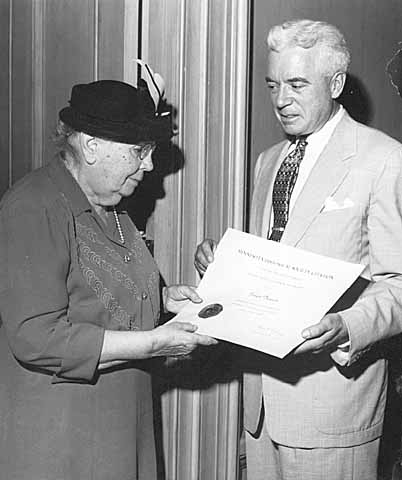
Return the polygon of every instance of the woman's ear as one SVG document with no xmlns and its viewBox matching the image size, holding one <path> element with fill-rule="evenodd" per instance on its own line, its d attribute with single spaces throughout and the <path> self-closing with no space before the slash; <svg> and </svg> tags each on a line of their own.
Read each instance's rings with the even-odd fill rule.
<svg viewBox="0 0 402 480">
<path fill-rule="evenodd" d="M 332 77 L 330 81 L 331 96 L 334 99 L 338 98 L 341 94 L 343 90 L 345 84 L 346 78 L 346 73 L 342 72 L 336 72 Z"/>
<path fill-rule="evenodd" d="M 80 145 L 85 157 L 85 159 L 88 164 L 92 164 L 96 162 L 96 155 L 98 147 L 98 143 L 96 138 L 81 132 L 80 135 Z"/>
</svg>

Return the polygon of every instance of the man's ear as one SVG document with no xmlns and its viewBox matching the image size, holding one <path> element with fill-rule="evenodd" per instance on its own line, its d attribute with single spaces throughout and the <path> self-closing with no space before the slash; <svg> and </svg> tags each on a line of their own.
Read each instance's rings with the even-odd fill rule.
<svg viewBox="0 0 402 480">
<path fill-rule="evenodd" d="M 92 164 L 96 162 L 96 154 L 98 147 L 98 143 L 96 137 L 91 136 L 81 132 L 80 135 L 80 145 L 84 153 L 85 159 L 88 164 Z"/>
<path fill-rule="evenodd" d="M 334 99 L 338 98 L 341 94 L 343 90 L 345 84 L 346 78 L 346 73 L 342 72 L 336 72 L 332 77 L 330 81 L 331 96 Z"/>
</svg>

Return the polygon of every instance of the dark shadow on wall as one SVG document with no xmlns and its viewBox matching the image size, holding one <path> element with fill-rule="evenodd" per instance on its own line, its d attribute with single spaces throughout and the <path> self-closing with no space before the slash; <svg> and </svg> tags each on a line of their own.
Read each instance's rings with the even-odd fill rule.
<svg viewBox="0 0 402 480">
<path fill-rule="evenodd" d="M 373 118 L 373 104 L 367 90 L 361 80 L 354 75 L 348 74 L 343 92 L 342 93 L 338 100 L 346 109 L 351 116 L 356 120 L 366 125 L 370 124 Z"/>
<path fill-rule="evenodd" d="M 388 386 L 388 392 L 384 423 L 383 435 L 381 440 L 381 444 L 379 456 L 378 475 L 378 480 L 402 480 L 402 459 L 401 446 L 402 424 L 402 399 L 396 390 L 394 382 L 391 377 Z"/>
<path fill-rule="evenodd" d="M 185 163 L 183 153 L 176 145 L 169 141 L 158 145 L 152 156 L 154 167 L 153 172 L 147 172 L 132 196 L 126 199 L 121 202 L 121 207 L 126 209 L 131 218 L 139 230 L 145 232 L 147 222 L 154 211 L 157 200 L 165 197 L 164 181 L 165 177 L 174 174 L 183 168 Z M 175 120 L 177 113 L 177 109 L 170 104 L 164 103 L 159 110 L 165 112 L 170 110 L 172 117 L 172 127 L 173 131 L 177 131 L 177 127 Z"/>
<path fill-rule="evenodd" d="M 152 157 L 154 165 L 154 170 L 145 174 L 143 181 L 138 186 L 132 196 L 123 200 L 121 206 L 127 210 L 132 220 L 140 231 L 145 231 L 147 221 L 155 209 L 157 200 L 165 197 L 164 178 L 175 173 L 184 167 L 184 157 L 182 151 L 175 145 L 171 142 L 160 144 L 154 152 Z"/>
</svg>

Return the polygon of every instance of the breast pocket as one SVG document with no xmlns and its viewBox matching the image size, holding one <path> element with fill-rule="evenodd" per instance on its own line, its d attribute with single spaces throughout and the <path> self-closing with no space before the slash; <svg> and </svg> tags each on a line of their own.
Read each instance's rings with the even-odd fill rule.
<svg viewBox="0 0 402 480">
<path fill-rule="evenodd" d="M 360 262 L 362 255 L 362 245 L 364 218 L 363 217 L 363 209 L 359 206 L 351 207 L 321 212 L 313 221 L 303 237 L 300 247 L 328 256 L 356 263 Z"/>
</svg>

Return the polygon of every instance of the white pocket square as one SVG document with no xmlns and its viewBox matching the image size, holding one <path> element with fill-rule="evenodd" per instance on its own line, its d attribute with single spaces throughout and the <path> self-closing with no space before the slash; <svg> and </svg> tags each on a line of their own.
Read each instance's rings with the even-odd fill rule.
<svg viewBox="0 0 402 480">
<path fill-rule="evenodd" d="M 347 198 L 341 203 L 339 203 L 331 196 L 326 198 L 322 211 L 322 212 L 326 212 L 336 210 L 346 209 L 354 206 L 354 202 L 351 199 Z"/>
</svg>

